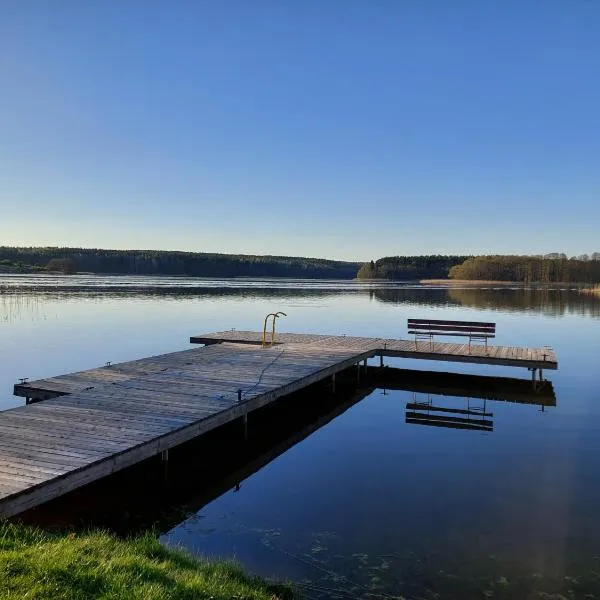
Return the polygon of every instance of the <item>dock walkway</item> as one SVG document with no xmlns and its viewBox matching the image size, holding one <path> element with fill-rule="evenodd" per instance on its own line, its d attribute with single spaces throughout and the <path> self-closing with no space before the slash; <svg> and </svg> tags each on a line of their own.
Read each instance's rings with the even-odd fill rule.
<svg viewBox="0 0 600 600">
<path fill-rule="evenodd" d="M 15 385 L 14 394 L 34 400 L 48 400 L 0 412 L 0 517 L 12 516 L 119 470 L 156 455 L 165 454 L 170 449 L 240 417 L 246 419 L 249 413 L 276 400 L 376 356 L 399 356 L 472 362 L 550 369 L 557 369 L 556 356 L 549 350 L 516 349 L 489 346 L 487 355 L 474 346 L 469 356 L 459 344 L 424 344 L 421 350 L 413 342 L 372 338 L 279 334 L 275 346 L 260 348 L 261 334 L 250 332 L 223 332 L 193 337 L 193 341 L 207 346 Z"/>
<path fill-rule="evenodd" d="M 325 348 L 339 347 L 350 348 L 360 345 L 374 349 L 374 356 L 410 358 L 428 360 L 473 363 L 556 370 L 558 366 L 554 351 L 549 347 L 533 348 L 506 346 L 483 345 L 421 341 L 402 339 L 372 338 L 335 335 L 331 336 L 323 335 L 288 333 L 278 333 L 276 337 L 276 345 L 285 345 L 290 343 Z M 209 344 L 227 342 L 260 345 L 262 341 L 262 333 L 258 332 L 230 330 L 230 331 L 191 336 L 190 343 Z"/>
</svg>

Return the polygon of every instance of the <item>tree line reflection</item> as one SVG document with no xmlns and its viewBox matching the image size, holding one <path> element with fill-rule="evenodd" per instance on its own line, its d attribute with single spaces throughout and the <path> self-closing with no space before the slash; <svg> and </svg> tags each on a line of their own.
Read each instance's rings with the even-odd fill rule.
<svg viewBox="0 0 600 600">
<path fill-rule="evenodd" d="M 473 288 L 452 288 L 424 290 L 422 294 L 412 292 L 417 290 L 374 290 L 373 295 L 377 301 L 386 303 L 460 306 L 485 310 L 494 310 L 506 312 L 524 312 L 556 317 L 570 315 L 600 317 L 600 297 L 592 294 L 585 294 L 575 289 L 541 287 L 535 288 L 524 287 L 506 288 Z"/>
<path fill-rule="evenodd" d="M 210 288 L 176 287 L 144 287 L 76 288 L 6 289 L 0 290 L 0 322 L 13 322 L 42 315 L 44 304 L 50 302 L 65 302 L 86 299 L 100 302 L 110 299 L 146 299 L 172 301 L 184 300 L 213 301 L 221 299 L 237 300 L 273 300 L 280 302 L 327 300 L 340 297 L 367 298 L 371 301 L 388 304 L 445 307 L 465 307 L 486 310 L 540 314 L 556 317 L 570 315 L 600 317 L 600 296 L 582 293 L 575 288 L 537 287 L 498 287 L 490 288 L 468 287 L 464 288 L 393 285 L 389 287 L 343 287 L 335 288 L 295 287 L 277 288 L 253 286 L 246 287 L 215 286 Z"/>
</svg>

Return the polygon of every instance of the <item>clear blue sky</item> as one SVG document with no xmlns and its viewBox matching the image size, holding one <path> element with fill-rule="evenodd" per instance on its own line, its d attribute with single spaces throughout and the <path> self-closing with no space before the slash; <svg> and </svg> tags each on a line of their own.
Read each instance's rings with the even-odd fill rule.
<svg viewBox="0 0 600 600">
<path fill-rule="evenodd" d="M 323 256 L 363 260 L 387 255 L 434 253 L 538 253 L 564 250 L 569 255 L 600 250 L 600 6 L 596 0 L 503 1 L 295 0 L 136 1 L 0 0 L 0 244 L 179 249 L 205 251 Z"/>
</svg>

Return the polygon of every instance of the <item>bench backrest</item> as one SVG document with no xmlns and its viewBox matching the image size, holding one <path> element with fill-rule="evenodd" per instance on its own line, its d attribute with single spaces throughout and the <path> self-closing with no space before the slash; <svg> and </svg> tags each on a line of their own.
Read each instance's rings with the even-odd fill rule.
<svg viewBox="0 0 600 600">
<path fill-rule="evenodd" d="M 439 333 L 463 333 L 467 335 L 472 334 L 480 334 L 495 335 L 496 323 L 461 321 L 434 320 L 428 319 L 408 319 L 408 329 L 413 331 Z"/>
</svg>

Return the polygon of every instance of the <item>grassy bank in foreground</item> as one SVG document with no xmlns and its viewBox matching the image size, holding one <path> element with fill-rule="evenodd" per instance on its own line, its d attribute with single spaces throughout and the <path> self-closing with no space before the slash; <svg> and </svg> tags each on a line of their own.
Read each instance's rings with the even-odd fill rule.
<svg viewBox="0 0 600 600">
<path fill-rule="evenodd" d="M 91 598 L 136 600 L 247 599 L 281 600 L 294 597 L 290 587 L 269 583 L 261 579 L 248 576 L 238 567 L 229 563 L 213 563 L 197 559 L 184 552 L 166 548 L 151 534 L 125 541 L 105 532 L 93 532 L 82 534 L 50 534 L 33 529 L 2 522 L 0 526 L 0 599 L 70 600 Z"/>
</svg>

